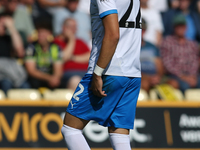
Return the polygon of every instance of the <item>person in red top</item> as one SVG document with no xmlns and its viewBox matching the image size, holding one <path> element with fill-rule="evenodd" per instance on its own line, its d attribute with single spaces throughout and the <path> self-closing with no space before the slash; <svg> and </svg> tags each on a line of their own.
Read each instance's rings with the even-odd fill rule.
<svg viewBox="0 0 200 150">
<path fill-rule="evenodd" d="M 77 31 L 76 25 L 77 27 L 76 22 L 74 19 L 69 18 L 65 20 L 63 24 L 62 31 L 61 35 L 55 38 L 54 43 L 58 44 L 62 50 L 63 52 L 63 56 L 64 66 L 63 64 L 64 73 L 62 83 L 62 87 L 67 88 L 74 90 L 75 90 L 78 84 L 87 71 L 89 58 L 90 56 L 90 51 L 88 47 L 84 42 L 79 39 L 76 38 L 76 29 Z"/>
</svg>

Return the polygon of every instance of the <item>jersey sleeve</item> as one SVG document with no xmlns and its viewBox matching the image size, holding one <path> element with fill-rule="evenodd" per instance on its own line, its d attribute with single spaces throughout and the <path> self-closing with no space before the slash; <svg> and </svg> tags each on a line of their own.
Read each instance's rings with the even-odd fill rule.
<svg viewBox="0 0 200 150">
<path fill-rule="evenodd" d="M 115 0 L 96 0 L 97 2 L 98 7 L 99 11 L 100 18 L 102 18 L 110 14 L 116 14 L 118 13 Z"/>
</svg>

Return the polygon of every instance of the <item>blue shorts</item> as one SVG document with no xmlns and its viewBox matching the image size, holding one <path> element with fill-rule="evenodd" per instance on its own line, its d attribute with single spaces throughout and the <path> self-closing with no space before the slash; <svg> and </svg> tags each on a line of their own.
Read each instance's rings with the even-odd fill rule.
<svg viewBox="0 0 200 150">
<path fill-rule="evenodd" d="M 112 126 L 118 128 L 133 129 L 135 116 L 136 106 L 141 84 L 141 78 L 126 77 L 116 76 L 108 76 L 106 75 L 102 76 L 103 82 L 103 90 L 107 95 L 107 97 L 101 98 L 94 95 L 89 89 L 91 85 L 92 78 L 92 74 L 86 74 L 80 82 L 68 106 L 67 111 L 69 113 L 72 115 L 85 120 L 93 120 L 99 123 L 100 125 L 108 127 Z"/>
</svg>

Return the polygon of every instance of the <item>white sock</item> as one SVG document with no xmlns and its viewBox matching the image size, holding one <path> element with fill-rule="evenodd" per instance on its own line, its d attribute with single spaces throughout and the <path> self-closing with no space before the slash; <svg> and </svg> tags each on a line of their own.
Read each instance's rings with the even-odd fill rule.
<svg viewBox="0 0 200 150">
<path fill-rule="evenodd" d="M 130 142 L 130 138 L 129 135 L 121 134 L 113 133 L 109 133 L 109 136 L 111 144 L 114 150 L 131 150 Z"/>
<path fill-rule="evenodd" d="M 85 139 L 82 133 L 82 130 L 77 129 L 70 127 L 66 125 L 63 125 L 63 126 L 61 130 L 62 133 L 65 141 L 68 147 L 68 150 L 90 150 L 90 148 Z"/>
</svg>

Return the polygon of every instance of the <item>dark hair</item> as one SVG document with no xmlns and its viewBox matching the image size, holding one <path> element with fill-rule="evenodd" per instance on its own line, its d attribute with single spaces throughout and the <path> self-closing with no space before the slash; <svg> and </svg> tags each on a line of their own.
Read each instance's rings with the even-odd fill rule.
<svg viewBox="0 0 200 150">
<path fill-rule="evenodd" d="M 0 14 L 0 18 L 3 17 L 8 16 L 12 17 L 12 14 L 11 14 L 7 12 L 3 12 L 1 13 Z"/>
<path fill-rule="evenodd" d="M 40 29 L 46 29 L 52 32 L 52 28 L 53 30 L 52 25 L 52 24 L 51 20 L 44 18 L 40 18 L 40 20 L 39 18 L 35 24 L 35 26 L 37 30 Z"/>
</svg>

